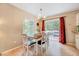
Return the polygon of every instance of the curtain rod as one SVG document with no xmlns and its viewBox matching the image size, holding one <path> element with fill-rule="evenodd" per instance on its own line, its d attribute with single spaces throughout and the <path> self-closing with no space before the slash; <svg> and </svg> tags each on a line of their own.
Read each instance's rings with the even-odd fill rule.
<svg viewBox="0 0 79 59">
<path fill-rule="evenodd" d="M 50 17 L 52 18 L 47 18 L 45 21 L 53 19 L 56 19 L 62 17 L 67 17 L 65 16 L 62 16 L 58 17 L 54 17 L 56 18 Z"/>
</svg>

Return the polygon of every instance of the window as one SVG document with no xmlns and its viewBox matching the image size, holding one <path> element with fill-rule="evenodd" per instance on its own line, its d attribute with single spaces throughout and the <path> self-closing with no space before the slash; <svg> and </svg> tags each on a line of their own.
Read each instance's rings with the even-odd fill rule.
<svg viewBox="0 0 79 59">
<path fill-rule="evenodd" d="M 24 20 L 23 25 L 23 34 L 27 34 L 29 36 L 33 36 L 35 32 L 35 27 L 34 20 Z"/>
<path fill-rule="evenodd" d="M 48 31 L 59 30 L 59 19 L 51 19 L 53 20 L 49 20 L 45 21 L 45 30 Z"/>
</svg>

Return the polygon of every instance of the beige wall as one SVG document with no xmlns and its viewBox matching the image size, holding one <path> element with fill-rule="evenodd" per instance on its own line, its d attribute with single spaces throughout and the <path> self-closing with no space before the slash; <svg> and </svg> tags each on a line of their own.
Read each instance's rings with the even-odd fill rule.
<svg viewBox="0 0 79 59">
<path fill-rule="evenodd" d="M 79 11 L 72 11 L 74 12 L 69 12 L 57 15 L 53 16 L 46 17 L 49 18 L 47 19 L 54 18 L 62 16 L 66 16 L 65 19 L 66 32 L 66 38 L 67 44 L 75 45 L 75 34 L 72 32 L 74 27 L 76 26 L 76 14 L 79 13 Z"/>
<path fill-rule="evenodd" d="M 25 12 L 11 5 L 7 4 L 0 4 L 0 52 L 4 51 L 11 48 L 15 47 L 23 43 L 22 42 L 21 40 L 23 39 L 21 39 L 22 29 L 22 23 L 25 18 L 30 19 L 28 20 L 33 19 L 34 19 L 34 16 L 27 12 Z"/>
</svg>

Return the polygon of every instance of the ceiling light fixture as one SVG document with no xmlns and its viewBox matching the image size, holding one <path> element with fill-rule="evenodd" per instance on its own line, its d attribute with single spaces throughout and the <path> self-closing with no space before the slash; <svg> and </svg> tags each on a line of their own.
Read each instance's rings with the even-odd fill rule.
<svg viewBox="0 0 79 59">
<path fill-rule="evenodd" d="M 41 19 L 46 17 L 43 15 L 43 10 L 44 9 L 40 8 L 40 14 L 38 15 L 38 19 L 43 20 Z"/>
</svg>

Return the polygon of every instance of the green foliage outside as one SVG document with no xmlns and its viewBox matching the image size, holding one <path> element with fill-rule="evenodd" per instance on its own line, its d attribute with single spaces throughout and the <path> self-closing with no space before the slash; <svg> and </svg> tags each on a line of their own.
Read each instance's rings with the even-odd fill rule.
<svg viewBox="0 0 79 59">
<path fill-rule="evenodd" d="M 49 20 L 45 22 L 46 28 L 45 30 L 48 31 L 59 30 L 59 20 L 53 21 L 55 20 Z"/>
</svg>

